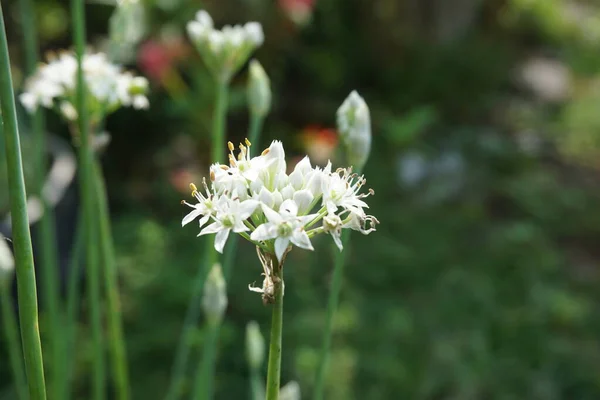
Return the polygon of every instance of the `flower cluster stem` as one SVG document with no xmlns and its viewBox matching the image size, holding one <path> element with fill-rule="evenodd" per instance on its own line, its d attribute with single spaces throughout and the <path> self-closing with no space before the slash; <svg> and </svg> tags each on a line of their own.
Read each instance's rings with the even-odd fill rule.
<svg viewBox="0 0 600 400">
<path fill-rule="evenodd" d="M 278 263 L 276 258 L 273 255 L 273 268 L 275 277 L 274 284 L 274 304 L 273 304 L 270 341 L 269 349 L 268 368 L 266 386 L 266 400 L 279 400 L 281 365 L 282 341 L 283 313 L 283 282 L 282 265 Z"/>
<path fill-rule="evenodd" d="M 46 398 L 46 393 L 42 354 L 38 325 L 38 312 L 34 262 L 27 210 L 26 197 L 23 168 L 13 87 L 12 83 L 10 62 L 2 7 L 0 4 L 0 101 L 3 118 L 3 127 L 8 175 L 9 193 L 16 267 L 21 335 L 30 396 L 31 400 L 42 400 Z"/>
<path fill-rule="evenodd" d="M 0 290 L 0 304 L 2 315 L 2 324 L 6 339 L 8 354 L 13 376 L 15 389 L 18 400 L 27 400 L 27 383 L 23 363 L 23 359 L 21 351 L 21 344 L 19 339 L 19 335 L 17 319 L 15 314 L 16 312 L 11 294 L 11 283 L 9 279 L 8 281 L 1 285 Z"/>
<path fill-rule="evenodd" d="M 72 12 L 73 33 L 78 66 L 77 75 L 76 105 L 78 116 L 78 123 L 80 144 L 79 149 L 79 171 L 81 196 L 84 212 L 83 224 L 84 224 L 86 244 L 85 248 L 87 273 L 86 279 L 88 286 L 88 303 L 90 310 L 93 348 L 93 394 L 91 398 L 95 400 L 103 400 L 106 396 L 105 379 L 106 373 L 103 347 L 101 309 L 101 296 L 99 254 L 96 244 L 97 232 L 94 224 L 96 220 L 94 203 L 93 170 L 93 157 L 91 143 L 88 110 L 84 74 L 82 63 L 85 51 L 85 23 L 84 0 L 71 0 Z"/>
<path fill-rule="evenodd" d="M 327 307 L 326 322 L 322 343 L 321 356 L 317 370 L 316 377 L 316 381 L 313 398 L 315 400 L 323 400 L 324 383 L 331 349 L 331 344 L 333 332 L 334 318 L 338 308 L 343 278 L 346 257 L 344 252 L 340 252 L 334 244 L 333 248 L 334 254 L 334 259 L 333 274 L 329 298 Z M 341 240 L 345 248 L 350 236 L 350 230 L 343 230 Z"/>
<path fill-rule="evenodd" d="M 264 121 L 264 117 L 254 114 L 256 113 L 250 113 L 250 124 L 248 136 L 250 143 L 254 146 L 249 149 L 250 152 L 252 148 L 260 149 L 260 134 L 261 134 Z M 253 152 L 249 153 L 252 157 Z"/>
<path fill-rule="evenodd" d="M 103 174 L 99 162 L 93 163 L 95 182 L 95 196 L 97 200 L 98 212 L 99 239 L 102 256 L 103 266 L 102 270 L 105 285 L 107 305 L 107 316 L 109 340 L 109 348 L 111 357 L 113 377 L 116 390 L 116 400 L 128 400 L 130 396 L 130 391 L 125 343 L 123 335 L 120 300 L 118 290 L 113 238 L 111 232 L 110 219 Z"/>
<path fill-rule="evenodd" d="M 213 163 L 218 162 L 222 162 L 225 155 L 225 132 L 228 101 L 228 86 L 226 82 L 218 82 L 215 101 L 215 108 L 213 118 L 212 147 L 211 160 Z"/>
</svg>

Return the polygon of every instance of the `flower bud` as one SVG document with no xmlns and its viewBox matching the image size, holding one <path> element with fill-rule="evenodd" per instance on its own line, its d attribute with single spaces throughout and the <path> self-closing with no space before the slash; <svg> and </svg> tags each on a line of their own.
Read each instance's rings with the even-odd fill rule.
<svg viewBox="0 0 600 400">
<path fill-rule="evenodd" d="M 367 160 L 370 152 L 371 142 L 371 134 L 370 111 L 364 99 L 354 90 L 346 99 L 337 111 L 337 122 L 338 130 L 346 148 L 348 161 L 357 169 L 361 171 Z"/>
<path fill-rule="evenodd" d="M 0 235 L 0 286 L 4 285 L 4 284 L 10 280 L 14 272 L 14 259 L 11 251 L 8 245 L 7 239 Z"/>
<path fill-rule="evenodd" d="M 207 318 L 210 323 L 218 323 L 222 318 L 226 309 L 227 305 L 226 283 L 223 277 L 220 263 L 214 264 L 204 285 L 204 294 L 202 302 L 202 305 Z"/>
<path fill-rule="evenodd" d="M 291 381 L 286 384 L 280 389 L 279 398 L 281 400 L 301 400 L 301 393 L 299 384 L 295 381 Z"/>
<path fill-rule="evenodd" d="M 263 363 L 265 352 L 265 346 L 264 339 L 260 331 L 259 325 L 256 321 L 252 321 L 246 325 L 246 348 L 247 362 L 251 369 L 258 370 L 260 369 Z"/>
<path fill-rule="evenodd" d="M 261 64 L 255 60 L 251 60 L 249 67 L 249 80 L 247 88 L 248 105 L 251 113 L 260 118 L 264 118 L 270 110 L 272 94 L 271 95 L 270 81 Z"/>
<path fill-rule="evenodd" d="M 112 15 L 109 20 L 109 34 L 111 41 L 113 60 L 116 55 L 118 61 L 123 62 L 128 62 L 133 54 L 135 54 L 134 48 L 141 40 L 145 35 L 147 31 L 146 12 L 143 2 L 139 0 L 118 0 L 117 5 Z"/>
</svg>

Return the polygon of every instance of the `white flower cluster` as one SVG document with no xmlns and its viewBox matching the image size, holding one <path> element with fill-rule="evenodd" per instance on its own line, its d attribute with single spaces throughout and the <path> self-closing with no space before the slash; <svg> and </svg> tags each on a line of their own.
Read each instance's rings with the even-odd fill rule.
<svg viewBox="0 0 600 400">
<path fill-rule="evenodd" d="M 311 238 L 320 233 L 330 234 L 338 247 L 342 251 L 341 230 L 347 228 L 357 230 L 365 234 L 372 232 L 378 222 L 376 218 L 364 212 L 368 206 L 363 199 L 374 192 L 359 193 L 366 181 L 363 177 L 352 173 L 350 169 L 333 170 L 330 162 L 325 168 L 312 167 L 308 157 L 301 160 L 290 174 L 286 173 L 285 153 L 281 141 L 275 141 L 259 156 L 251 158 L 249 152 L 250 144 L 246 139 L 246 146 L 242 144 L 237 158 L 233 155 L 234 145 L 229 141 L 229 165 L 213 164 L 210 168 L 210 188 L 204 180 L 202 193 L 192 184 L 192 194 L 197 200 L 197 204 L 183 203 L 194 209 L 181 220 L 184 226 L 199 217 L 201 230 L 198 236 L 215 233 L 215 247 L 218 252 L 222 252 L 230 232 L 237 233 L 256 245 L 265 253 L 274 254 L 281 264 L 291 244 L 312 251 Z"/>
<path fill-rule="evenodd" d="M 123 106 L 131 106 L 137 109 L 144 109 L 150 107 L 146 94 L 148 90 L 148 82 L 145 77 L 135 76 L 128 72 L 124 72 L 120 66 L 111 63 L 105 53 L 85 53 L 82 63 L 88 96 L 88 108 L 92 122 L 98 122 L 97 120 Z M 75 54 L 71 52 L 63 52 L 56 55 L 51 56 L 48 63 L 39 67 L 35 74 L 26 81 L 25 92 L 20 95 L 20 101 L 29 112 L 34 112 L 39 107 L 52 108 L 57 107 L 62 116 L 71 122 L 77 119 L 77 113 L 75 105 L 77 74 L 77 60 Z"/>
<path fill-rule="evenodd" d="M 195 20 L 190 21 L 187 25 L 188 34 L 200 53 L 211 72 L 220 82 L 228 82 L 249 58 L 252 52 L 264 43 L 264 35 L 261 24 L 257 22 L 249 22 L 244 25 L 225 26 L 220 30 L 215 29 L 211 16 L 206 11 L 202 10 L 197 12 Z"/>
</svg>

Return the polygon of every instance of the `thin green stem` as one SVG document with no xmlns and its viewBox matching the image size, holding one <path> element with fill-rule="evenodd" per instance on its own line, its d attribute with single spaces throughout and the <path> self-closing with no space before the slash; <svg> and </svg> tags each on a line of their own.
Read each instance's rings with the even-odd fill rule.
<svg viewBox="0 0 600 400">
<path fill-rule="evenodd" d="M 75 354 L 76 341 L 80 303 L 80 296 L 81 292 L 80 288 L 82 267 L 80 263 L 86 241 L 84 236 L 85 232 L 83 228 L 83 213 L 80 209 L 76 227 L 74 243 L 71 252 L 68 270 L 66 318 L 67 333 L 66 338 L 66 354 Z M 75 357 L 67 357 L 67 362 L 65 366 L 65 379 L 67 384 L 67 388 L 65 392 L 65 400 L 69 400 L 73 394 L 69 389 L 73 376 Z"/>
<path fill-rule="evenodd" d="M 7 42 L 2 6 L 0 4 L 0 100 L 3 119 L 3 126 L 8 177 L 13 239 L 15 255 L 20 323 L 24 357 L 30 395 L 31 400 L 46 399 L 46 394 L 42 352 L 38 327 L 38 312 L 34 262 L 27 210 L 26 195 L 18 127 Z"/>
<path fill-rule="evenodd" d="M 316 382 L 313 397 L 314 400 L 322 400 L 323 396 L 324 384 L 326 372 L 329 360 L 333 330 L 334 318 L 338 308 L 343 278 L 345 261 L 345 252 L 338 251 L 337 247 L 333 246 L 334 252 L 334 261 L 332 282 L 328 301 L 326 319 L 326 324 L 323 336 L 321 355 L 316 375 Z M 345 247 L 350 237 L 350 231 L 347 229 L 342 232 L 342 242 Z"/>
<path fill-rule="evenodd" d="M 103 347 L 101 311 L 101 296 L 99 256 L 96 244 L 97 231 L 94 225 L 96 218 L 94 207 L 93 166 L 88 110 L 84 73 L 82 66 L 86 43 L 85 28 L 84 0 L 71 0 L 72 12 L 73 33 L 78 66 L 77 75 L 76 106 L 78 114 L 78 126 L 80 143 L 79 152 L 80 188 L 84 212 L 83 222 L 85 231 L 86 247 L 87 285 L 88 303 L 90 310 L 93 347 L 93 400 L 101 400 L 106 397 L 105 388 L 105 365 Z"/>
<path fill-rule="evenodd" d="M 252 369 L 250 373 L 250 396 L 251 400 L 265 400 L 265 389 L 260 375 L 260 371 L 256 370 L 257 369 Z"/>
<path fill-rule="evenodd" d="M 217 85 L 216 100 L 213 118 L 212 147 L 211 159 L 213 163 L 218 162 L 222 162 L 223 158 L 225 155 L 225 138 L 228 94 L 228 87 L 227 83 L 218 82 Z"/>
<path fill-rule="evenodd" d="M 12 298 L 10 288 L 11 279 L 0 284 L 0 303 L 2 315 L 3 329 L 6 336 L 8 355 L 13 375 L 15 389 L 18 400 L 27 400 L 27 382 L 24 369 L 22 353 L 20 352 L 21 346 L 19 338 L 19 333 L 15 307 Z"/>
<path fill-rule="evenodd" d="M 188 363 L 192 342 L 192 338 L 199 318 L 201 314 L 201 302 L 204 285 L 205 280 L 209 270 L 212 265 L 210 261 L 214 248 L 213 241 L 208 236 L 205 240 L 205 250 L 201 265 L 194 279 L 194 283 L 192 289 L 192 295 L 190 299 L 184 320 L 182 331 L 176 351 L 176 355 L 174 360 L 169 387 L 165 399 L 168 400 L 175 400 L 180 398 L 181 391 Z"/>
<path fill-rule="evenodd" d="M 107 309 L 109 340 L 109 348 L 112 361 L 113 377 L 116 388 L 116 399 L 121 400 L 128 400 L 130 396 L 130 391 L 126 351 L 121 315 L 121 310 L 117 279 L 114 249 L 114 243 L 111 232 L 110 219 L 103 175 L 100 165 L 97 161 L 94 165 L 95 187 L 95 194 L 98 204 L 98 215 L 100 235 L 99 239 L 102 255 L 104 278 L 107 302 Z"/>
<path fill-rule="evenodd" d="M 264 121 L 264 118 L 255 114 L 256 113 L 250 113 L 250 124 L 248 136 L 250 142 L 252 146 L 249 150 L 251 156 L 253 153 L 252 148 L 260 149 L 260 138 Z"/>
<path fill-rule="evenodd" d="M 206 336 L 203 342 L 203 353 L 197 375 L 193 399 L 196 400 L 211 400 L 213 397 L 214 366 L 216 362 L 216 351 L 218 344 L 218 340 L 220 328 L 220 321 L 210 321 L 205 324 Z"/>
<path fill-rule="evenodd" d="M 274 281 L 274 301 L 272 313 L 271 332 L 269 348 L 268 369 L 266 387 L 266 400 L 279 400 L 281 365 L 282 341 L 283 313 L 283 274 L 282 265 L 278 263 L 276 258 L 272 255 L 273 265 L 273 272 L 275 276 Z"/>
</svg>

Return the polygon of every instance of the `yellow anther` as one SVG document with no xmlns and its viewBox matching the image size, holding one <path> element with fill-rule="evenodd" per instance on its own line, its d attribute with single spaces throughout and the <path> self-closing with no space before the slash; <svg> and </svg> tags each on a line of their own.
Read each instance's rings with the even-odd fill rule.
<svg viewBox="0 0 600 400">
<path fill-rule="evenodd" d="M 263 154 L 263 156 L 268 154 L 270 151 L 270 149 L 268 148 L 264 150 L 261 154 L 262 156 Z"/>
<path fill-rule="evenodd" d="M 245 144 L 249 147 L 251 146 L 251 142 L 246 138 L 245 139 Z"/>
<path fill-rule="evenodd" d="M 182 200 L 181 203 L 183 205 L 187 204 L 186 203 L 185 200 Z"/>
<path fill-rule="evenodd" d="M 190 183 L 189 186 L 192 192 L 192 193 L 197 192 L 197 188 L 195 184 L 194 183 Z"/>
<path fill-rule="evenodd" d="M 220 165 L 220 169 L 224 170 L 228 170 L 229 168 L 229 166 L 225 165 Z"/>
<path fill-rule="evenodd" d="M 214 183 L 215 179 L 215 175 L 214 171 L 210 171 L 210 177 L 211 181 L 213 181 Z"/>
<path fill-rule="evenodd" d="M 232 142 L 230 140 L 228 143 L 228 147 L 230 151 L 233 151 L 234 150 L 234 146 Z"/>
</svg>

